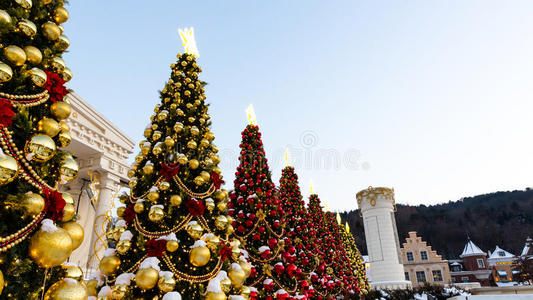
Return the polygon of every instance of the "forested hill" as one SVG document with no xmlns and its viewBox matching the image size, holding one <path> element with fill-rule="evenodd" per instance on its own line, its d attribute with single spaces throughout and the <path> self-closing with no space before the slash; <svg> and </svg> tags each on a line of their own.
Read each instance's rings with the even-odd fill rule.
<svg viewBox="0 0 533 300">
<path fill-rule="evenodd" d="M 404 241 L 409 231 L 415 231 L 436 250 L 447 259 L 459 258 L 468 237 L 485 252 L 493 251 L 496 245 L 516 255 L 520 253 L 528 236 L 533 237 L 533 189 L 519 191 L 500 192 L 475 196 L 444 204 L 428 206 L 422 205 L 417 206 L 403 205 L 397 205 L 396 218 L 401 245 Z M 358 210 L 340 214 L 343 220 L 347 220 L 356 239 L 357 245 L 363 254 L 367 253 L 362 219 Z"/>
</svg>

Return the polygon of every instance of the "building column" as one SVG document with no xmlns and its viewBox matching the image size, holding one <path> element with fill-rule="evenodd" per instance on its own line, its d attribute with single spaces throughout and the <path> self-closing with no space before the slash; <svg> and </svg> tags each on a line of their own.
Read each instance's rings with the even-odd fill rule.
<svg viewBox="0 0 533 300">
<path fill-rule="evenodd" d="M 119 178 L 113 174 L 107 173 L 101 174 L 100 183 L 100 192 L 96 209 L 93 219 L 94 219 L 94 225 L 92 226 L 90 249 L 86 276 L 90 275 L 98 269 L 100 260 L 103 258 L 103 255 L 107 247 L 106 228 L 104 223 L 106 219 L 106 215 L 111 213 L 114 197 L 118 191 L 119 187 Z"/>
</svg>

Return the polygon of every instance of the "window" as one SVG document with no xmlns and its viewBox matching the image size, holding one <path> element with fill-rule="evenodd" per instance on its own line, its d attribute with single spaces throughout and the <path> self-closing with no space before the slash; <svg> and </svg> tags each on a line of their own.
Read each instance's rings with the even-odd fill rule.
<svg viewBox="0 0 533 300">
<path fill-rule="evenodd" d="M 469 278 L 466 276 L 462 276 L 464 277 L 461 277 L 462 282 L 464 283 L 469 282 Z"/>
<path fill-rule="evenodd" d="M 425 272 L 423 271 L 416 271 L 416 274 L 417 282 L 426 282 Z"/>
<path fill-rule="evenodd" d="M 484 260 L 482 259 L 477 259 L 477 263 L 479 268 L 485 268 Z"/>
<path fill-rule="evenodd" d="M 410 279 L 409 272 L 405 272 L 405 280 L 410 281 Z"/>
<path fill-rule="evenodd" d="M 505 252 L 503 251 L 498 251 L 498 255 L 501 257 L 505 257 Z"/>
<path fill-rule="evenodd" d="M 414 257 L 412 252 L 408 252 L 406 253 L 407 261 L 414 261 Z"/>
<path fill-rule="evenodd" d="M 420 253 L 422 261 L 423 260 L 428 260 L 428 258 L 427 251 L 421 251 Z"/>
<path fill-rule="evenodd" d="M 442 282 L 443 280 L 442 274 L 441 270 L 433 270 L 432 273 L 433 277 L 433 281 L 436 282 Z"/>
<path fill-rule="evenodd" d="M 497 272 L 498 276 L 501 281 L 507 281 L 508 279 L 507 272 L 504 270 L 498 270 Z"/>
</svg>

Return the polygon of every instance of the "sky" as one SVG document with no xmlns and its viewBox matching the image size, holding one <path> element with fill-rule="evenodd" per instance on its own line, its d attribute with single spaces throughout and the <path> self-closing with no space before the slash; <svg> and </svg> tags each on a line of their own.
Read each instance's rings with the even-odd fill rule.
<svg viewBox="0 0 533 300">
<path fill-rule="evenodd" d="M 222 159 L 221 166 L 227 188 L 232 188 L 239 150 L 240 134 L 247 124 L 245 109 L 250 104 L 254 105 L 273 179 L 277 185 L 284 165 L 283 153 L 289 146 L 304 196 L 309 195 L 309 181 L 313 181 L 314 189 L 333 211 L 357 209 L 356 192 L 371 186 L 394 187 L 398 203 L 430 205 L 501 190 L 523 189 L 531 185 L 533 168 L 533 141 L 531 137 L 533 102 L 533 1 L 454 0 L 368 1 L 345 0 L 237 1 L 229 0 L 179 1 L 103 0 L 73 1 L 69 3 L 70 19 L 63 27 L 72 44 L 64 58 L 75 75 L 69 86 L 137 143 L 142 139 L 143 130 L 159 100 L 158 93 L 170 76 L 170 65 L 183 50 L 177 28 L 194 27 L 200 56 L 201 79 L 207 82 L 206 92 L 213 123 L 212 127 Z"/>
</svg>

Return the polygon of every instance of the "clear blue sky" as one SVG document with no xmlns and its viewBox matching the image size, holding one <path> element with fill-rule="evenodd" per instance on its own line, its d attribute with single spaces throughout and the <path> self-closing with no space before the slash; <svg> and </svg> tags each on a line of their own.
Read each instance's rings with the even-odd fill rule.
<svg viewBox="0 0 533 300">
<path fill-rule="evenodd" d="M 476 0 L 438 1 L 294 1 L 142 1 L 138 0 L 72 1 L 70 5 L 71 18 L 64 26 L 72 44 L 64 58 L 75 75 L 69 86 L 137 142 L 141 139 L 143 130 L 154 107 L 159 101 L 157 92 L 169 77 L 169 66 L 182 49 L 176 29 L 194 25 L 204 79 L 208 82 L 207 93 L 216 141 L 221 150 L 223 175 L 231 188 L 236 165 L 240 133 L 246 124 L 245 107 L 254 104 L 274 179 L 278 184 L 284 148 L 290 144 L 304 194 L 308 195 L 308 181 L 313 178 L 316 192 L 336 210 L 355 209 L 355 193 L 369 185 L 395 187 L 397 202 L 431 204 L 499 190 L 522 189 L 531 185 L 533 169 L 532 115 L 533 107 L 533 1 Z"/>
</svg>

